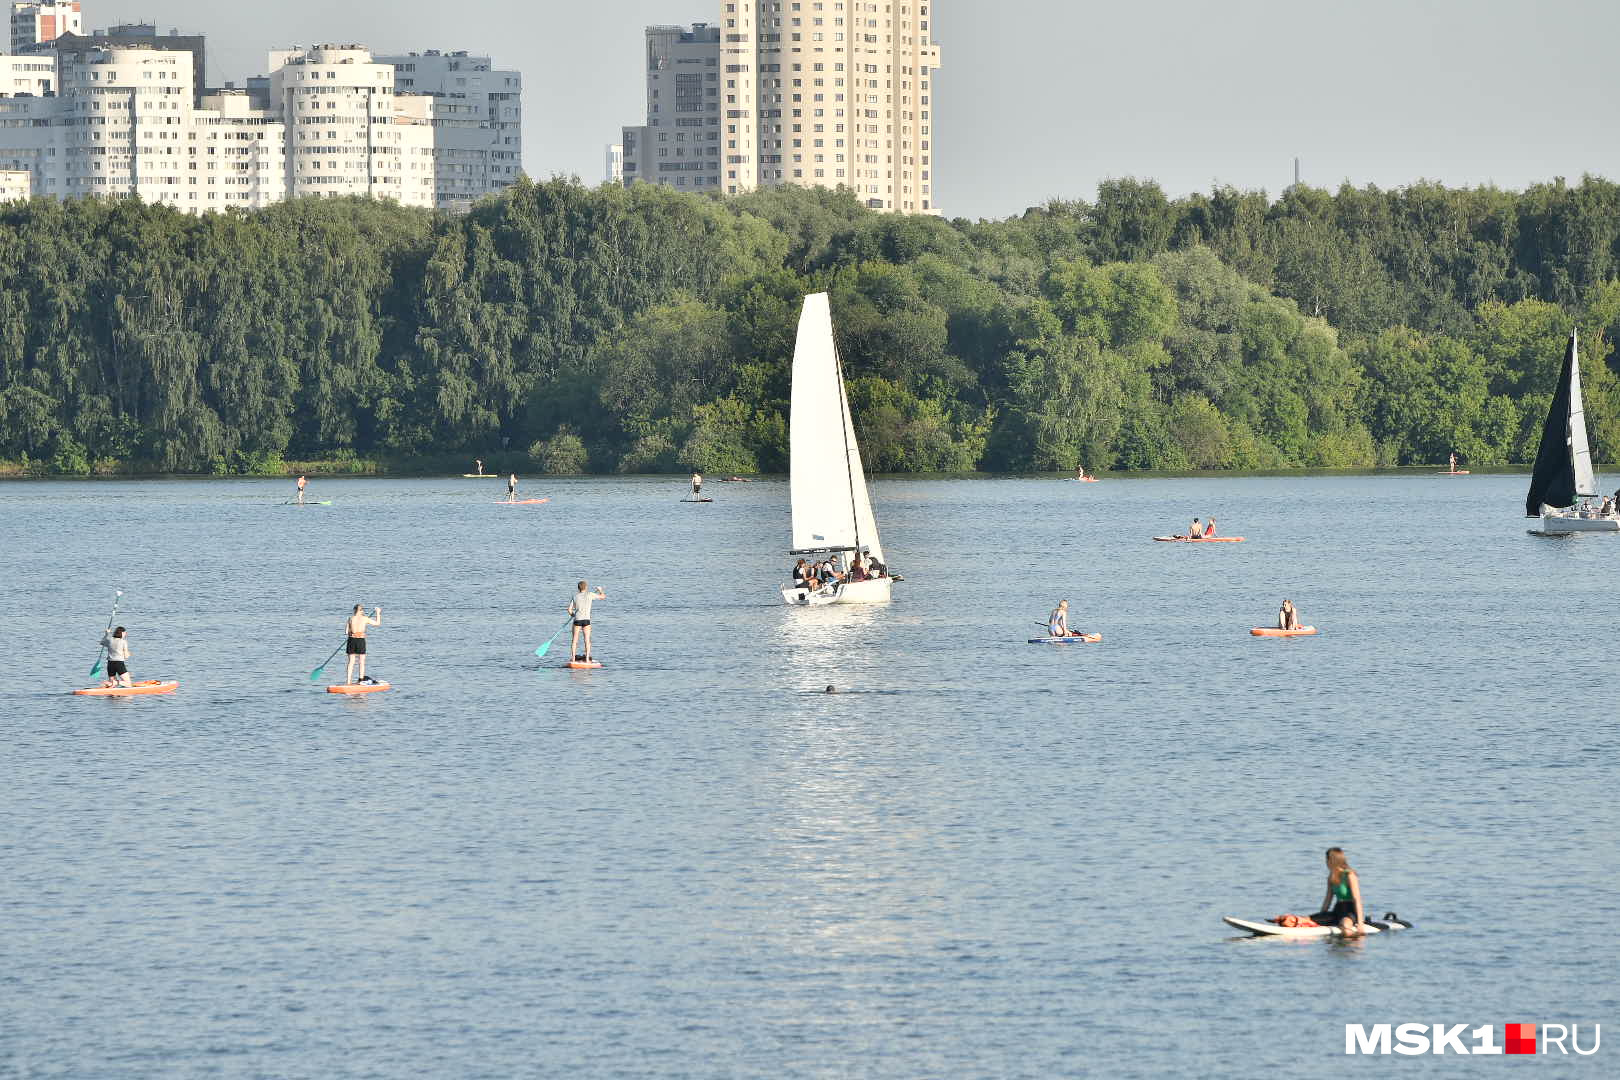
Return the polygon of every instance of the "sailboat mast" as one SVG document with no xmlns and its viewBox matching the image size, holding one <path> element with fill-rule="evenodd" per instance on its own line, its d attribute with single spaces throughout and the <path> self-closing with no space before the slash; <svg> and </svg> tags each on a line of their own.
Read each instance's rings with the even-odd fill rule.
<svg viewBox="0 0 1620 1080">
<path fill-rule="evenodd" d="M 847 406 L 847 396 L 842 371 L 841 358 L 834 333 L 833 342 L 834 367 L 838 386 L 843 442 L 843 451 L 849 495 L 849 504 L 856 551 L 860 552 L 861 546 L 859 516 L 856 512 L 855 480 L 849 454 L 850 438 L 850 415 Z"/>
</svg>

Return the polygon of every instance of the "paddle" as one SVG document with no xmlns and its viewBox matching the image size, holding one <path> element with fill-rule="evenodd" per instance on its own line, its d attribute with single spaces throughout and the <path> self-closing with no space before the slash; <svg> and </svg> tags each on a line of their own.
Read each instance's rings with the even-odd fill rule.
<svg viewBox="0 0 1620 1080">
<path fill-rule="evenodd" d="M 561 633 L 572 625 L 573 618 L 571 615 L 569 618 L 557 632 L 553 634 L 551 638 L 534 650 L 534 653 L 537 657 L 544 658 L 554 642 Z"/>
<path fill-rule="evenodd" d="M 318 681 L 325 668 L 331 661 L 347 644 L 347 639 L 344 640 L 316 669 L 312 670 L 309 676 L 309 680 L 313 682 Z"/>
<path fill-rule="evenodd" d="M 104 635 L 104 637 L 112 631 L 119 603 L 123 594 L 122 590 L 116 590 L 115 598 Z M 89 673 L 90 677 L 95 677 L 101 669 L 102 659 L 106 652 L 106 645 L 101 645 L 98 649 L 98 657 Z"/>
</svg>

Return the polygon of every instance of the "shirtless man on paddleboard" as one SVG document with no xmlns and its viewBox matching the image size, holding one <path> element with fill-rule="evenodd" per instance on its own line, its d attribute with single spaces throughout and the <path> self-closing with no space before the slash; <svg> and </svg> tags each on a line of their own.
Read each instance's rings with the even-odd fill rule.
<svg viewBox="0 0 1620 1080">
<path fill-rule="evenodd" d="M 356 682 L 356 665 L 358 661 L 358 677 L 361 682 L 366 681 L 365 671 L 367 648 L 366 630 L 368 626 L 380 626 L 380 605 L 374 608 L 371 616 L 366 615 L 362 604 L 356 604 L 346 623 L 347 640 L 346 645 L 347 662 L 345 683 L 351 685 Z"/>
</svg>

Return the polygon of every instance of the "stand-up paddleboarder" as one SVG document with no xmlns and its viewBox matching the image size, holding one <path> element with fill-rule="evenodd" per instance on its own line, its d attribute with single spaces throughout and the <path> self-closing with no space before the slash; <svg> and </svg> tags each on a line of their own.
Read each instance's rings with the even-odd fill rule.
<svg viewBox="0 0 1620 1080">
<path fill-rule="evenodd" d="M 587 581 L 580 580 L 577 590 L 568 607 L 568 611 L 573 617 L 571 644 L 571 653 L 576 661 L 588 661 L 592 660 L 591 649 L 592 604 L 594 600 L 605 599 L 605 593 L 602 589 L 590 590 Z M 580 651 L 580 639 L 583 634 L 584 652 Z"/>
<path fill-rule="evenodd" d="M 347 640 L 345 649 L 347 656 L 345 683 L 351 685 L 356 683 L 356 667 L 358 662 L 358 678 L 360 682 L 368 681 L 365 673 L 367 650 L 367 640 L 366 631 L 368 626 L 380 626 L 380 606 L 375 607 L 371 616 L 366 615 L 362 604 L 356 603 L 346 623 Z"/>
</svg>

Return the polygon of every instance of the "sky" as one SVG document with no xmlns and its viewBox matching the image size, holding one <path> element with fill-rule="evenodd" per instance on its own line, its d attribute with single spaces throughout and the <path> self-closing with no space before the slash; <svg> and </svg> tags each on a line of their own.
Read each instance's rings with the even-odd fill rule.
<svg viewBox="0 0 1620 1080">
<path fill-rule="evenodd" d="M 1562 175 L 1574 181 L 1586 172 L 1620 179 L 1620 142 L 1614 122 L 1620 79 L 1611 51 L 1620 34 L 1620 5 L 1610 0 L 1162 0 L 1151 3 L 1079 0 L 933 0 L 933 33 L 943 57 L 934 85 L 935 199 L 948 217 L 1003 218 L 1053 198 L 1093 198 L 1100 179 L 1128 176 L 1157 180 L 1173 197 L 1225 184 L 1277 193 L 1292 182 L 1295 157 L 1308 184 L 1399 187 L 1420 179 L 1517 189 Z M 208 35 L 210 84 L 262 73 L 270 48 L 333 42 L 365 44 L 377 52 L 469 49 L 524 74 L 524 168 L 535 178 L 574 174 L 590 184 L 602 180 L 603 150 L 623 125 L 644 122 L 643 26 L 718 20 L 721 0 L 481 0 L 469 4 L 434 0 L 289 0 L 253 5 L 185 0 L 139 0 L 139 11 L 122 9 L 127 0 L 83 0 L 90 28 L 143 19 Z"/>
</svg>

